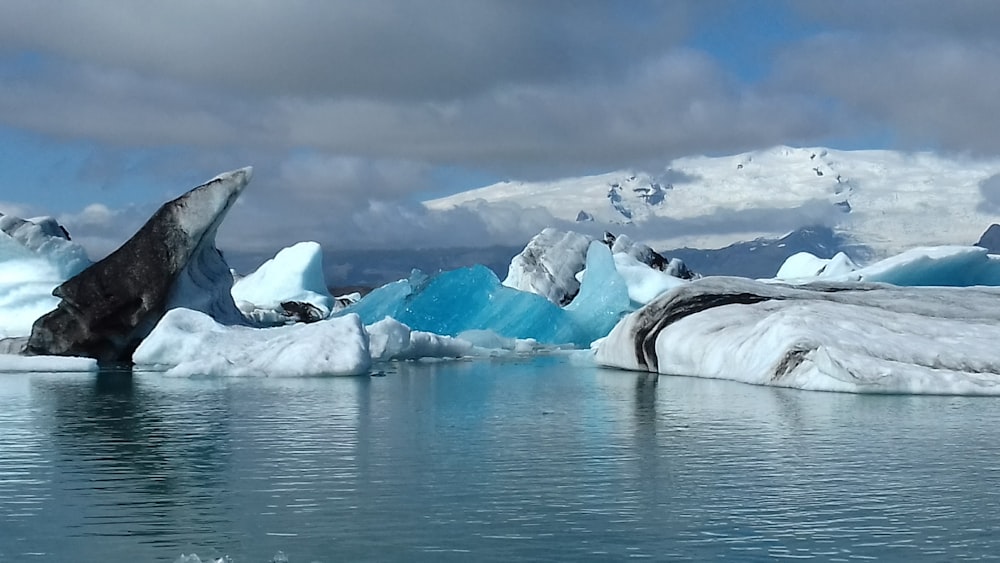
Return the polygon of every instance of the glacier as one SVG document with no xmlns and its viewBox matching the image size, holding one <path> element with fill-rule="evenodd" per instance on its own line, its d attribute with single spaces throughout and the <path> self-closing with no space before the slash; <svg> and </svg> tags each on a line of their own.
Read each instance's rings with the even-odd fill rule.
<svg viewBox="0 0 1000 563">
<path fill-rule="evenodd" d="M 999 288 L 902 287 L 868 283 L 818 283 L 790 286 L 738 278 L 704 278 L 676 288 L 628 316 L 595 346 L 595 361 L 604 366 L 659 373 L 735 380 L 755 384 L 813 390 L 868 393 L 1000 395 L 1000 299 Z"/>
<path fill-rule="evenodd" d="M 503 182 L 423 202 L 428 209 L 488 209 L 489 203 L 545 210 L 558 222 L 574 225 L 578 217 L 593 221 L 589 227 L 624 230 L 657 248 L 719 248 L 742 241 L 775 237 L 807 225 L 826 225 L 873 251 L 873 258 L 884 258 L 914 247 L 972 243 L 980 234 L 982 227 L 996 221 L 996 214 L 982 205 L 981 184 L 1000 172 L 1000 158 L 946 157 L 932 153 L 877 150 L 838 150 L 819 147 L 775 147 L 733 155 L 680 157 L 648 171 L 622 170 L 597 175 L 536 182 Z M 688 227 L 727 216 L 735 219 L 731 229 L 700 229 Z M 613 189 L 617 202 L 608 197 Z"/>
</svg>

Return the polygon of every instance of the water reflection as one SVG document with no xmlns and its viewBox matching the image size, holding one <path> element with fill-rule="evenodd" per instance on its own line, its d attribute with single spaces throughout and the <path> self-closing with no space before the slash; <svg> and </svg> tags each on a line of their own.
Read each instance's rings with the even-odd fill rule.
<svg viewBox="0 0 1000 563">
<path fill-rule="evenodd" d="M 800 392 L 714 381 L 600 370 L 558 357 L 525 360 L 394 364 L 385 368 L 385 377 L 293 379 L 169 379 L 156 374 L 121 372 L 0 378 L 0 560 L 22 560 L 31 552 L 50 560 L 167 560 L 192 552 L 205 559 L 229 554 L 237 563 L 266 560 L 280 550 L 292 561 L 380 560 L 597 561 L 648 558 L 659 560 L 763 560 L 772 558 L 958 560 L 997 553 L 1000 542 L 993 516 L 1000 507 L 1000 470 L 992 450 L 994 429 L 1000 422 L 1000 401 L 926 397 L 876 397 Z"/>
</svg>

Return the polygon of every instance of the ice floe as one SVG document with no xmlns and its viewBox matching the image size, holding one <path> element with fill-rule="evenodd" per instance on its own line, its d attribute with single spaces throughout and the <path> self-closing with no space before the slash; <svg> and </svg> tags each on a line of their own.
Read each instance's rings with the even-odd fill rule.
<svg viewBox="0 0 1000 563">
<path fill-rule="evenodd" d="M 98 370 L 98 365 L 96 359 L 67 356 L 26 356 L 0 353 L 0 373 L 51 373 L 74 372 L 94 372 Z"/>
<path fill-rule="evenodd" d="M 308 324 L 303 323 L 269 328 L 254 328 L 242 326 L 224 326 L 202 312 L 185 309 L 173 309 L 165 314 L 159 323 L 134 352 L 132 359 L 139 368 L 161 370 L 170 375 L 285 376 L 333 375 L 358 375 L 368 373 L 371 364 L 368 335 L 356 314 Z"/>
</svg>

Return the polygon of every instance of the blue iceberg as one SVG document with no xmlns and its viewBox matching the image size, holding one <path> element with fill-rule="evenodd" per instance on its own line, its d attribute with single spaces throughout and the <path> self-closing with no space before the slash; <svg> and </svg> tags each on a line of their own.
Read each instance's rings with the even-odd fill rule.
<svg viewBox="0 0 1000 563">
<path fill-rule="evenodd" d="M 367 326 L 390 316 L 416 330 L 454 336 L 469 330 L 490 330 L 504 337 L 524 339 L 531 338 L 546 344 L 567 344 L 583 347 L 606 335 L 631 307 L 626 284 L 615 268 L 610 250 L 602 243 L 593 243 L 588 250 L 587 271 L 578 296 L 570 306 L 561 308 L 539 295 L 503 286 L 495 274 L 484 266 L 479 265 L 440 273 L 430 278 L 416 271 L 409 279 L 391 283 L 375 290 L 338 314 L 357 313 Z"/>
</svg>

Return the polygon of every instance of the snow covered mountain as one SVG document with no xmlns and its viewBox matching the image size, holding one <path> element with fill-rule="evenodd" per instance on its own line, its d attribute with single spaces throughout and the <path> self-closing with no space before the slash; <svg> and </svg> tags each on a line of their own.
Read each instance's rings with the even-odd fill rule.
<svg viewBox="0 0 1000 563">
<path fill-rule="evenodd" d="M 877 258 L 920 245 L 969 244 L 1000 214 L 1000 189 L 993 191 L 991 177 L 1000 174 L 1000 161 L 879 150 L 845 151 L 820 148 L 776 148 L 723 157 L 689 157 L 673 160 L 660 172 L 619 171 L 599 175 L 546 182 L 504 182 L 424 202 L 432 210 L 481 203 L 514 203 L 524 207 L 543 207 L 560 221 L 607 224 L 625 233 L 628 227 L 643 229 L 635 236 L 657 248 L 683 247 L 715 248 L 760 237 L 779 237 L 801 226 L 829 225 L 835 232 L 871 249 Z"/>
</svg>

